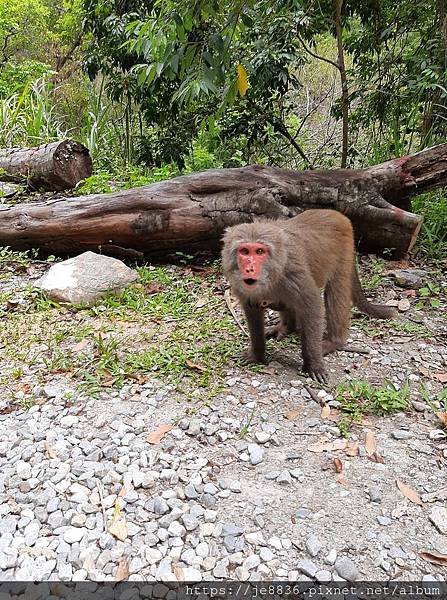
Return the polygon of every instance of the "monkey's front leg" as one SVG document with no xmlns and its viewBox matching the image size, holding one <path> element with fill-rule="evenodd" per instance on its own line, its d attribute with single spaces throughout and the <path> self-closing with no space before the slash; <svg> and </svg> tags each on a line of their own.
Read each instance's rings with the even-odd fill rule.
<svg viewBox="0 0 447 600">
<path fill-rule="evenodd" d="M 244 357 L 247 362 L 256 363 L 265 363 L 265 344 L 264 321 L 264 309 L 258 305 L 251 305 L 247 302 L 243 307 L 245 314 L 250 335 L 251 344 L 251 348 L 245 353 Z"/>
</svg>

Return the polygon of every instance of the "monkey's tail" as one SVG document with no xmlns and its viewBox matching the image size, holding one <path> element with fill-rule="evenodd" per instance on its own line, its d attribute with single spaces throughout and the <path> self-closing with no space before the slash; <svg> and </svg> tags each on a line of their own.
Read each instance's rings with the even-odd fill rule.
<svg viewBox="0 0 447 600">
<path fill-rule="evenodd" d="M 389 319 L 395 316 L 395 310 L 391 307 L 381 304 L 375 304 L 368 301 L 361 286 L 356 265 L 354 264 L 352 279 L 352 292 L 353 304 L 362 312 L 370 316 L 381 319 Z"/>
</svg>

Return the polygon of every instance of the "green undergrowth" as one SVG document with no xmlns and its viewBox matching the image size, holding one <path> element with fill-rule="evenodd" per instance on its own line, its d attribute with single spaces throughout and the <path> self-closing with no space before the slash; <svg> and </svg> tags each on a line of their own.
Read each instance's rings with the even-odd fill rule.
<svg viewBox="0 0 447 600">
<path fill-rule="evenodd" d="M 139 276 L 138 281 L 117 295 L 110 295 L 91 308 L 61 306 L 49 300 L 42 294 L 30 288 L 24 292 L 22 302 L 8 306 L 9 297 L 0 297 L 3 326 L 0 337 L 5 367 L 0 375 L 0 387 L 5 386 L 12 391 L 17 388 L 23 371 L 20 366 L 25 365 L 33 371 L 34 384 L 44 383 L 48 376 L 62 374 L 76 382 L 80 391 L 91 396 L 110 388 L 120 389 L 125 383 L 144 380 L 148 376 L 161 378 L 189 395 L 198 387 L 206 388 L 208 395 L 212 395 L 221 387 L 223 369 L 231 358 L 241 351 L 242 340 L 230 316 L 221 318 L 223 297 L 213 291 L 214 273 L 212 269 L 202 276 L 162 267 L 154 268 L 145 266 L 137 269 Z"/>
<path fill-rule="evenodd" d="M 425 217 L 424 218 L 420 234 L 418 238 L 417 247 L 421 250 L 424 255 L 433 260 L 443 260 L 447 259 L 447 195 L 446 191 L 441 189 L 425 193 L 418 196 L 412 200 L 412 211 Z"/>
<path fill-rule="evenodd" d="M 342 434 L 346 436 L 353 424 L 362 422 L 364 416 L 369 415 L 375 415 L 382 416 L 405 410 L 409 407 L 409 401 L 410 393 L 409 384 L 405 383 L 402 387 L 398 388 L 391 382 L 386 382 L 383 386 L 375 387 L 365 380 L 354 380 L 341 383 L 336 387 L 335 398 L 340 404 L 340 409 L 342 413 L 342 417 L 338 423 L 338 426 Z"/>
</svg>

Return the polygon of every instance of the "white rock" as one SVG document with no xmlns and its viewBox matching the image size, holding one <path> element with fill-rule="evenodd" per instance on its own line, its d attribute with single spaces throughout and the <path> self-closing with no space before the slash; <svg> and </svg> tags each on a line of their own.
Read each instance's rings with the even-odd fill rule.
<svg viewBox="0 0 447 600">
<path fill-rule="evenodd" d="M 137 279 L 137 273 L 128 267 L 120 260 L 91 252 L 85 252 L 77 257 L 52 265 L 48 272 L 37 282 L 36 286 L 47 292 L 48 296 L 56 301 L 90 305 L 109 292 L 117 291 L 128 285 Z"/>
<path fill-rule="evenodd" d="M 86 529 L 82 528 L 74 527 L 69 527 L 63 534 L 63 538 L 66 543 L 72 544 L 80 541 L 86 532 Z"/>
</svg>

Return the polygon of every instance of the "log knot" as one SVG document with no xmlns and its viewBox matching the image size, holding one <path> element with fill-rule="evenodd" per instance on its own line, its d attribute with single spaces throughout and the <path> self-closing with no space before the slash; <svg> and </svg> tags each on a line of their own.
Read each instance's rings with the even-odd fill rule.
<svg viewBox="0 0 447 600">
<path fill-rule="evenodd" d="M 153 210 L 149 211 L 141 212 L 132 224 L 133 231 L 138 235 L 149 235 L 158 232 L 167 230 L 169 226 L 169 215 L 166 211 L 158 210 Z"/>
</svg>

